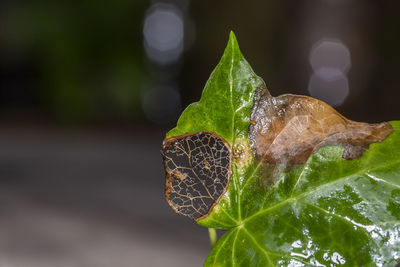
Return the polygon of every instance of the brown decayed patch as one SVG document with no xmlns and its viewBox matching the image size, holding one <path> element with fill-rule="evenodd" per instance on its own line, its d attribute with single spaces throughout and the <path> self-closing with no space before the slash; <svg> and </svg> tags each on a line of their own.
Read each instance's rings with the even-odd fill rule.
<svg viewBox="0 0 400 267">
<path fill-rule="evenodd" d="M 390 124 L 386 122 L 371 124 L 352 121 L 347 119 L 327 104 L 311 97 L 287 94 L 276 97 L 271 96 L 264 86 L 257 90 L 255 98 L 255 104 L 252 111 L 251 120 L 255 122 L 250 124 L 249 133 L 249 137 L 256 155 L 258 159 L 268 163 L 299 164 L 305 163 L 309 156 L 323 146 L 328 145 L 342 145 L 344 149 L 343 157 L 347 159 L 353 159 L 361 156 L 371 143 L 383 141 L 393 130 Z"/>
<path fill-rule="evenodd" d="M 192 134 L 187 134 L 167 139 L 164 142 L 162 151 L 166 175 L 165 195 L 167 201 L 174 211 L 197 220 L 205 217 L 219 201 L 220 197 L 225 193 L 232 173 L 231 169 L 232 155 L 229 144 L 224 139 L 213 133 L 207 132 L 199 132 Z"/>
</svg>

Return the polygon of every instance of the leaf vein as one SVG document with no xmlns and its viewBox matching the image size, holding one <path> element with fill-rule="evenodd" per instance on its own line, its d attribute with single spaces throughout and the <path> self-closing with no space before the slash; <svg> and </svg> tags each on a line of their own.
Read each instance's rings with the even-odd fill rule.
<svg viewBox="0 0 400 267">
<path fill-rule="evenodd" d="M 217 258 L 222 249 L 227 241 L 228 240 L 229 240 L 231 236 L 229 234 L 233 235 L 232 234 L 232 232 L 230 232 L 226 234 L 230 236 L 226 236 L 225 241 L 224 239 L 223 243 L 218 246 L 218 250 L 217 250 L 215 255 L 214 258 L 214 265 L 215 265 Z M 219 243 L 218 241 L 217 245 Z"/>
<path fill-rule="evenodd" d="M 262 248 L 264 247 L 260 245 L 252 234 L 243 227 L 243 229 L 253 242 L 264 254 L 269 264 L 269 266 L 273 266 L 273 264 L 266 249 Z"/>
<path fill-rule="evenodd" d="M 295 201 L 313 193 L 324 187 L 329 186 L 347 179 L 353 178 L 354 176 L 361 175 L 362 175 L 364 171 L 366 173 L 382 167 L 384 167 L 382 165 L 380 166 L 375 168 L 369 169 L 371 170 L 362 169 L 354 173 L 340 178 L 332 181 L 328 183 L 322 184 L 313 188 L 294 197 L 287 198 L 287 199 L 267 208 L 268 209 L 261 210 L 246 218 L 245 220 L 249 220 L 252 218 L 262 214 L 267 213 L 267 212 L 283 205 L 289 202 Z M 400 161 L 396 162 L 400 164 Z"/>
<path fill-rule="evenodd" d="M 237 237 L 239 233 L 240 229 L 238 229 L 234 238 L 233 244 L 232 247 L 232 255 L 231 253 L 232 266 L 235 266 L 236 265 L 235 258 L 235 247 L 237 239 Z"/>
</svg>

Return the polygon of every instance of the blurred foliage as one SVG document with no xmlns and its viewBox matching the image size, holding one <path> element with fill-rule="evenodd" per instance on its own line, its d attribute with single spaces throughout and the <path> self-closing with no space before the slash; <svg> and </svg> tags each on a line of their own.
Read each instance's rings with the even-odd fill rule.
<svg viewBox="0 0 400 267">
<path fill-rule="evenodd" d="M 110 2 L 106 1 L 32 1 L 9 7 L 10 32 L 15 32 L 13 39 L 14 45 L 23 48 L 35 56 L 34 60 L 39 76 L 38 87 L 34 89 L 40 102 L 59 120 L 75 122 L 86 121 L 95 117 L 110 118 L 120 117 L 124 119 L 135 117 L 140 113 L 140 89 L 145 78 L 141 31 L 143 15 L 146 6 L 144 1 L 119 0 Z"/>
<path fill-rule="evenodd" d="M 227 32 L 233 29 L 240 38 L 247 58 L 257 72 L 267 81 L 272 94 L 277 95 L 284 93 L 309 94 L 307 89 L 311 71 L 308 58 L 312 45 L 323 37 L 338 38 L 349 47 L 351 54 L 351 68 L 348 76 L 350 93 L 345 103 L 337 109 L 352 119 L 372 122 L 399 118 L 400 112 L 395 102 L 399 97 L 397 68 L 400 52 L 399 19 L 396 15 L 397 5 L 394 1 L 332 1 L 328 0 L 290 1 L 268 0 L 248 3 L 223 0 L 210 3 L 202 1 L 174 0 L 143 1 L 139 0 L 91 1 L 51 1 L 47 0 L 27 1 L 4 0 L 0 4 L 0 82 L 0 109 L 7 112 L 9 103 L 20 101 L 21 105 L 15 109 L 33 108 L 25 103 L 32 100 L 34 110 L 43 111 L 43 115 L 67 122 L 84 122 L 100 120 L 136 121 L 145 119 L 141 106 L 141 94 L 156 84 L 178 86 L 183 107 L 198 99 L 210 71 L 217 63 Z M 143 47 L 142 28 L 147 8 L 158 2 L 170 3 L 180 9 L 185 17 L 185 53 L 177 66 L 158 69 L 147 60 Z M 22 84 L 17 92 L 9 80 Z M 20 64 L 17 71 L 14 64 Z"/>
</svg>

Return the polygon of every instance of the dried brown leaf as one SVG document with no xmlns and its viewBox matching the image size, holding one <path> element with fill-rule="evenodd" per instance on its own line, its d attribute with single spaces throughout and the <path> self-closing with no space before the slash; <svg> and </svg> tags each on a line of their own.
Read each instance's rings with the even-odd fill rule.
<svg viewBox="0 0 400 267">
<path fill-rule="evenodd" d="M 262 87 L 257 90 L 255 98 L 255 104 L 252 111 L 251 118 L 252 122 L 249 129 L 249 136 L 257 158 L 269 163 L 283 163 L 300 164 L 306 162 L 310 155 L 315 152 L 321 147 L 327 145 L 342 145 L 344 149 L 343 157 L 347 159 L 353 159 L 361 156 L 371 143 L 383 141 L 392 131 L 392 127 L 387 122 L 371 124 L 352 121 L 347 119 L 330 106 L 322 101 L 306 96 L 287 94 L 276 97 L 271 96 L 265 87 Z"/>
</svg>

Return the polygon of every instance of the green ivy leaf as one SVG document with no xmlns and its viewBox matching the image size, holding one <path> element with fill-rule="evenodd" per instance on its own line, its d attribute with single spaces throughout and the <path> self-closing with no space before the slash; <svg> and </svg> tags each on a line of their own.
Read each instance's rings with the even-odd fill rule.
<svg viewBox="0 0 400 267">
<path fill-rule="evenodd" d="M 307 161 L 306 165 L 284 175 L 274 187 L 263 190 L 254 190 L 256 179 L 248 179 L 240 185 L 238 196 L 243 216 L 238 221 L 238 225 L 234 227 L 220 239 L 206 261 L 205 266 L 301 266 L 305 265 L 328 266 L 395 266 L 400 260 L 400 122 L 391 122 L 394 131 L 384 142 L 372 144 L 369 150 L 361 158 L 349 161 L 342 158 L 343 148 L 339 146 L 323 147 Z"/>
<path fill-rule="evenodd" d="M 167 134 L 167 138 L 202 131 L 214 132 L 222 137 L 229 143 L 233 152 L 238 149 L 244 153 L 239 159 L 234 159 L 232 166 L 232 175 L 226 192 L 209 214 L 196 222 L 204 226 L 228 230 L 217 243 L 206 260 L 204 266 L 395 266 L 400 260 L 400 122 L 391 122 L 394 131 L 382 142 L 371 144 L 368 150 L 364 152 L 360 158 L 349 160 L 343 159 L 343 146 L 325 146 L 310 156 L 305 164 L 282 168 L 278 165 L 266 166 L 255 160 L 250 144 L 248 133 L 254 96 L 257 88 L 264 85 L 262 79 L 255 75 L 241 53 L 233 33 L 231 33 L 228 45 L 222 58 L 207 83 L 200 101 L 189 106 L 183 113 L 176 127 Z M 274 183 L 266 185 L 262 182 L 267 170 L 275 176 Z"/>
<path fill-rule="evenodd" d="M 189 105 L 184 111 L 179 119 L 176 127 L 167 133 L 167 138 L 188 133 L 193 133 L 201 131 L 208 131 L 217 133 L 232 145 L 237 137 L 247 137 L 250 113 L 253 106 L 254 91 L 263 84 L 263 80 L 255 74 L 248 63 L 244 58 L 240 51 L 235 35 L 231 31 L 229 41 L 221 60 L 218 65 L 212 73 L 205 87 L 200 101 Z"/>
</svg>

